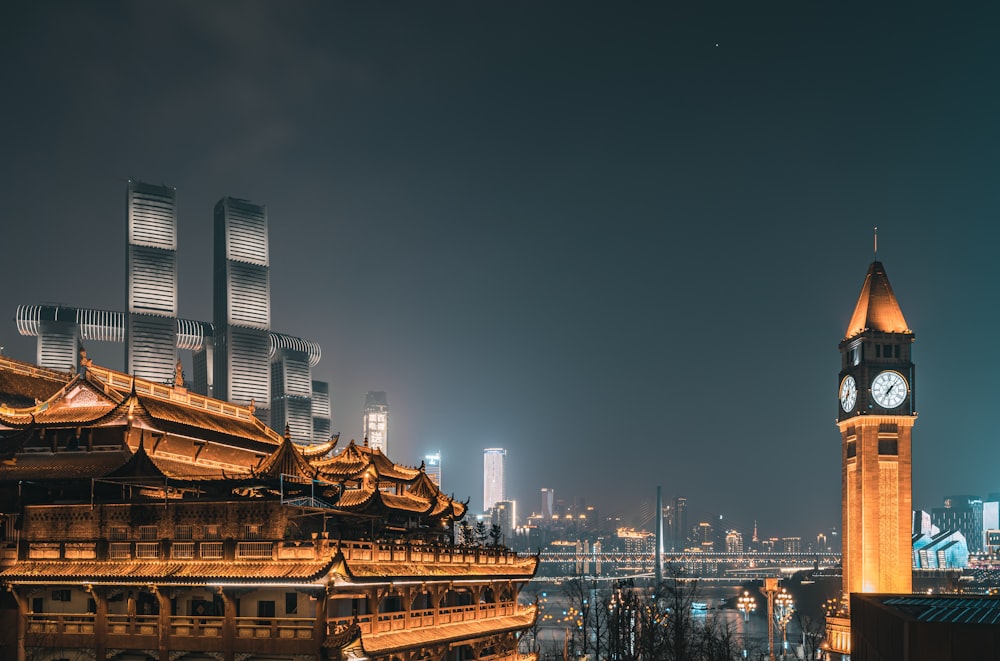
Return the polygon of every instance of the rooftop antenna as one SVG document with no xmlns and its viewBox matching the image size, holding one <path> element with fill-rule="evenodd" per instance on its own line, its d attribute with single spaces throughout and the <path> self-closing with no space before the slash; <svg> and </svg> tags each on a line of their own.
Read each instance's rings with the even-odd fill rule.
<svg viewBox="0 0 1000 661">
<path fill-rule="evenodd" d="M 877 248 L 878 250 L 877 237 L 878 228 L 876 225 L 874 228 L 874 251 L 875 261 L 877 261 Z"/>
</svg>

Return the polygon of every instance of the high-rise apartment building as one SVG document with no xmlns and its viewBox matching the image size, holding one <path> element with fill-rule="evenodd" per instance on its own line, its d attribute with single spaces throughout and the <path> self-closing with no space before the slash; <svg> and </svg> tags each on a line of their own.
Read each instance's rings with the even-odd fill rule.
<svg viewBox="0 0 1000 661">
<path fill-rule="evenodd" d="M 508 540 L 514 540 L 514 530 L 517 524 L 516 517 L 516 503 L 513 501 L 497 501 L 491 511 L 491 525 L 498 526 L 503 536 L 500 540 L 501 544 L 509 544 Z"/>
<path fill-rule="evenodd" d="M 125 330 L 125 370 L 133 376 L 157 382 L 173 382 L 177 360 L 176 346 L 178 290 L 176 190 L 172 188 L 130 180 L 127 189 L 127 320 Z"/>
<path fill-rule="evenodd" d="M 484 490 L 483 511 L 488 513 L 499 502 L 506 500 L 505 493 L 504 462 L 505 463 L 506 450 L 502 448 L 486 448 L 484 452 Z"/>
<path fill-rule="evenodd" d="M 370 447 L 381 450 L 385 454 L 388 449 L 388 436 L 387 432 L 388 422 L 388 411 L 387 394 L 383 391 L 370 391 L 366 393 L 363 416 L 363 435 Z"/>
<path fill-rule="evenodd" d="M 270 378 L 270 302 L 268 228 L 266 208 L 243 199 L 224 197 L 215 205 L 214 308 L 215 343 L 214 348 L 214 397 L 245 405 L 254 402 L 257 416 L 266 421 L 271 397 Z"/>
</svg>

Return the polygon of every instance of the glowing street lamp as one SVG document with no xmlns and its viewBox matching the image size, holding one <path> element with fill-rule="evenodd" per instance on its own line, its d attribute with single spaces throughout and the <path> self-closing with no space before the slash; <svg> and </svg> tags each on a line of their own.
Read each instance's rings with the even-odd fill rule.
<svg viewBox="0 0 1000 661">
<path fill-rule="evenodd" d="M 787 589 L 783 588 L 775 596 L 775 618 L 782 633 L 782 658 L 785 659 L 787 652 L 787 626 L 794 611 L 794 602 L 791 594 L 787 592 Z"/>
<path fill-rule="evenodd" d="M 744 591 L 742 595 L 737 600 L 737 608 L 744 613 L 744 645 L 743 654 L 744 658 L 748 658 L 747 639 L 747 633 L 749 614 L 756 609 L 756 600 L 752 597 L 748 591 Z"/>
</svg>

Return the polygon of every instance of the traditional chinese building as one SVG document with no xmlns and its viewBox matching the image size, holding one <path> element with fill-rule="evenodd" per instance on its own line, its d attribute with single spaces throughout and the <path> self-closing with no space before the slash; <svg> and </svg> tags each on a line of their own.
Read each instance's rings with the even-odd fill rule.
<svg viewBox="0 0 1000 661">
<path fill-rule="evenodd" d="M 467 506 L 441 493 L 422 467 L 397 465 L 379 450 L 351 442 L 336 453 L 337 438 L 321 446 L 297 446 L 292 429 L 278 435 L 254 416 L 252 410 L 186 391 L 180 372 L 170 387 L 94 366 L 84 358 L 78 374 L 63 373 L 0 357 L 0 644 L 0 658 L 22 660 L 217 661 L 378 659 L 387 661 L 532 659 L 516 652 L 518 634 L 535 622 L 535 607 L 518 605 L 518 593 L 536 572 L 537 560 L 499 548 L 463 548 L 452 544 L 455 522 L 465 515 Z"/>
</svg>

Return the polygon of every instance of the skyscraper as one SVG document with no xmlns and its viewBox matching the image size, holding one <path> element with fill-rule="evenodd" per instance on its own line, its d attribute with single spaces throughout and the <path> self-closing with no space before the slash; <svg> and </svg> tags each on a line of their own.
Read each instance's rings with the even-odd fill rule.
<svg viewBox="0 0 1000 661">
<path fill-rule="evenodd" d="M 554 490 L 550 488 L 541 488 L 541 515 L 545 521 L 549 521 L 552 519 L 554 512 Z"/>
<path fill-rule="evenodd" d="M 504 466 L 506 450 L 502 448 L 486 448 L 484 452 L 484 500 L 483 511 L 488 512 L 499 502 L 507 500 L 505 496 Z"/>
<path fill-rule="evenodd" d="M 323 381 L 312 380 L 312 415 L 313 443 L 324 443 L 331 437 L 332 413 L 329 392 L 329 384 Z"/>
<path fill-rule="evenodd" d="M 907 325 L 882 264 L 876 260 L 870 266 L 844 338 L 839 345 L 842 361 L 838 384 L 838 424 L 842 439 L 843 585 L 844 594 L 863 592 L 910 593 L 912 588 L 911 521 L 911 431 L 916 419 L 914 391 L 914 365 L 911 361 L 911 348 L 914 335 Z"/>
<path fill-rule="evenodd" d="M 257 416 L 267 423 L 271 395 L 270 384 L 270 307 L 268 225 L 265 207 L 241 199 L 225 197 L 215 205 L 214 310 L 215 339 L 214 354 L 214 397 L 242 404 L 255 403 Z"/>
<path fill-rule="evenodd" d="M 172 381 L 175 375 L 177 356 L 176 348 L 178 291 L 177 280 L 176 189 L 129 180 L 127 191 L 127 318 L 125 332 L 125 370 L 136 377 L 161 382 Z"/>
<path fill-rule="evenodd" d="M 363 435 L 369 446 L 386 453 L 388 448 L 388 437 L 387 433 L 388 419 L 388 411 L 387 394 L 383 391 L 370 391 L 366 393 L 363 417 Z"/>
<path fill-rule="evenodd" d="M 667 514 L 666 526 L 669 539 L 669 546 L 675 550 L 683 550 L 687 544 L 689 531 L 687 522 L 686 501 L 685 497 L 675 496 L 671 501 Z"/>
<path fill-rule="evenodd" d="M 424 457 L 425 470 L 427 475 L 438 488 L 441 489 L 442 471 L 441 454 L 439 450 L 429 454 Z"/>
</svg>

